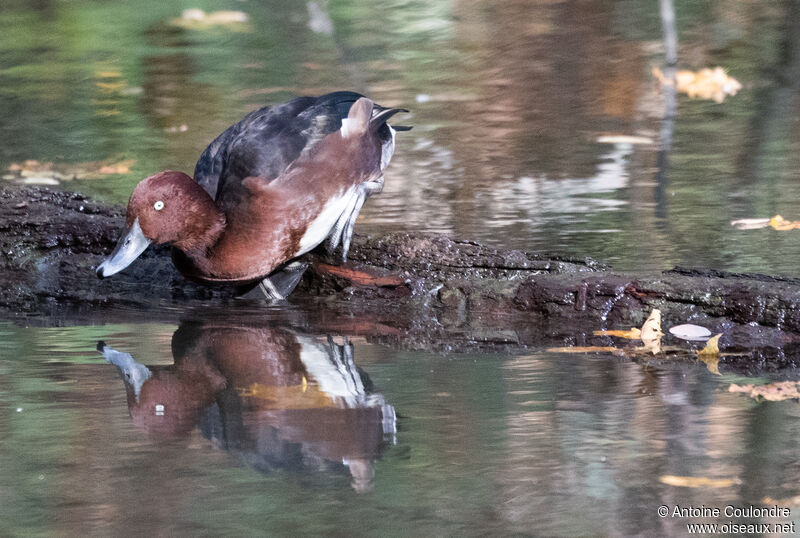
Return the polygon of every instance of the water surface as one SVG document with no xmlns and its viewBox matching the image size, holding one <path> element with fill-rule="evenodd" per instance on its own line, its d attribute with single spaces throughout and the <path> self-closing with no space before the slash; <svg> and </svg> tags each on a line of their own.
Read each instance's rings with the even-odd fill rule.
<svg viewBox="0 0 800 538">
<path fill-rule="evenodd" d="M 672 133 L 661 136 L 666 102 L 650 71 L 664 62 L 656 2 L 509 2 L 451 1 L 210 2 L 6 0 L 0 12 L 0 169 L 30 158 L 65 166 L 133 160 L 130 172 L 63 182 L 58 188 L 77 189 L 110 202 L 123 203 L 138 180 L 164 168 L 191 171 L 205 144 L 251 109 L 290 98 L 347 88 L 365 92 L 382 104 L 409 107 L 412 131 L 401 134 L 383 193 L 367 202 L 356 228 L 362 234 L 404 230 L 444 232 L 498 246 L 596 257 L 626 271 L 662 270 L 677 265 L 794 275 L 800 251 L 800 234 L 770 230 L 735 231 L 732 219 L 774 216 L 800 220 L 798 89 L 800 78 L 800 16 L 794 2 L 740 1 L 676 2 L 680 67 L 694 70 L 721 65 L 744 86 L 722 104 L 679 96 Z M 702 363 L 649 364 L 607 354 L 562 355 L 535 348 L 514 354 L 438 354 L 385 347 L 356 333 L 332 334 L 300 312 L 258 312 L 231 319 L 190 312 L 117 312 L 112 317 L 15 320 L 0 326 L 0 535 L 487 535 L 683 535 L 688 519 L 657 516 L 658 506 L 747 506 L 799 495 L 797 402 L 758 402 L 726 390 L 731 383 L 770 381 L 712 374 Z M 243 10 L 250 16 L 249 27 L 193 29 L 170 24 L 184 7 Z M 664 475 L 709 478 L 725 486 L 690 488 L 663 484 Z M 603 141 L 606 136 L 637 136 L 640 143 Z M 791 518 L 735 521 L 793 522 Z"/>
<path fill-rule="evenodd" d="M 411 108 L 411 115 L 399 119 L 416 127 L 402 136 L 382 194 L 367 203 L 357 230 L 372 233 L 403 229 L 444 232 L 503 246 L 598 257 L 621 269 L 665 269 L 677 264 L 793 275 L 800 244 L 797 235 L 765 230 L 737 233 L 729 224 L 732 219 L 780 215 L 799 220 L 797 106 L 800 69 L 800 33 L 792 2 L 676 2 L 680 68 L 724 67 L 744 88 L 721 104 L 680 96 L 671 137 L 661 140 L 664 98 L 650 70 L 664 63 L 657 6 L 635 2 L 424 2 L 411 1 L 235 2 L 229 6 L 199 0 L 190 7 L 241 9 L 250 16 L 250 26 L 189 29 L 170 24 L 181 13 L 177 5 L 150 0 L 120 3 L 84 0 L 74 2 L 13 0 L 0 11 L 0 134 L 0 167 L 30 159 L 60 163 L 135 160 L 130 173 L 64 184 L 122 204 L 138 180 L 163 168 L 191 171 L 202 150 L 218 133 L 252 109 L 296 96 L 347 88 L 363 91 L 381 103 Z M 651 144 L 601 143 L 606 135 L 638 136 Z M 665 162 L 659 162 L 658 151 L 669 141 L 671 149 Z"/>
<path fill-rule="evenodd" d="M 177 325 L 146 323 L 48 328 L 2 327 L 0 395 L 2 534 L 23 535 L 233 534 L 474 535 L 683 534 L 686 519 L 657 517 L 660 505 L 744 506 L 797 493 L 798 409 L 796 402 L 760 403 L 726 390 L 734 375 L 713 376 L 704 366 L 651 367 L 608 355 L 560 355 L 537 350 L 523 356 L 405 352 L 370 343 L 359 337 L 329 339 L 276 317 L 259 315 L 232 322 L 218 317 L 188 316 Z M 664 475 L 699 476 L 732 482 L 723 488 L 674 488 L 658 481 Z M 106 359 L 95 349 L 99 338 L 105 342 Z"/>
</svg>

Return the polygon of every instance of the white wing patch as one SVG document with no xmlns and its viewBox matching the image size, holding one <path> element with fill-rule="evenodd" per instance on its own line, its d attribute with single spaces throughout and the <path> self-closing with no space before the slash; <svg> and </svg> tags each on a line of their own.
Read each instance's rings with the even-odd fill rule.
<svg viewBox="0 0 800 538">
<path fill-rule="evenodd" d="M 329 235 L 343 213 L 350 207 L 353 202 L 353 198 L 358 196 L 357 185 L 349 188 L 339 195 L 331 198 L 327 201 L 318 216 L 310 223 L 300 241 L 300 249 L 294 256 L 298 256 L 310 251 L 325 240 Z"/>
</svg>

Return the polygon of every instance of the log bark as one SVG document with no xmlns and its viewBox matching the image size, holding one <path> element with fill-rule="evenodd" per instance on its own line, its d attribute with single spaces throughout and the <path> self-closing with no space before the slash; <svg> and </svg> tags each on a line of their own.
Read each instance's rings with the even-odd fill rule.
<svg viewBox="0 0 800 538">
<path fill-rule="evenodd" d="M 655 307 L 662 311 L 663 328 L 686 322 L 702 325 L 723 334 L 720 344 L 722 350 L 746 350 L 748 355 L 725 360 L 741 369 L 793 367 L 800 358 L 800 279 L 675 268 L 661 273 L 628 274 L 615 272 L 597 261 L 495 248 L 439 235 L 396 233 L 378 237 L 355 236 L 347 264 L 341 265 L 318 253 L 309 254 L 310 268 L 289 302 L 314 312 L 314 318 L 325 330 L 357 333 L 395 346 L 449 350 L 518 350 L 527 346 L 608 344 L 609 338 L 592 336 L 595 329 L 638 327 Z M 173 267 L 166 247 L 151 248 L 124 272 L 102 281 L 95 276 L 94 268 L 113 247 L 123 223 L 123 208 L 105 205 L 80 194 L 40 188 L 6 187 L 0 194 L 0 307 L 8 318 L 56 315 L 79 321 L 122 307 L 152 316 L 156 306 L 217 308 L 230 313 L 233 300 L 237 309 L 259 308 L 259 303 L 234 298 L 234 289 L 201 287 L 184 280 Z"/>
</svg>

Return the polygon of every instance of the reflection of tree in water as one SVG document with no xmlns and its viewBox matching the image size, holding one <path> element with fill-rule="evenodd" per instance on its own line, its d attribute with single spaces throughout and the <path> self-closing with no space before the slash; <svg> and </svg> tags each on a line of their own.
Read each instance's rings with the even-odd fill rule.
<svg viewBox="0 0 800 538">
<path fill-rule="evenodd" d="M 716 490 L 716 495 L 760 499 L 786 470 L 785 457 L 796 443 L 776 415 L 767 420 L 736 395 L 721 391 L 714 382 L 700 382 L 708 375 L 687 376 L 684 368 L 660 371 L 644 366 L 611 364 L 606 360 L 567 363 L 537 354 L 511 361 L 505 367 L 512 412 L 507 416 L 506 454 L 491 473 L 499 485 L 497 503 L 503 518 L 520 529 L 535 520 L 542 535 L 596 535 L 619 534 L 673 535 L 685 531 L 685 521 L 645 516 L 660 505 L 708 505 L 709 488 L 658 488 L 658 477 L 668 474 L 742 480 L 741 489 Z"/>
<path fill-rule="evenodd" d="M 278 327 L 186 322 L 173 334 L 172 349 L 175 363 L 167 367 L 147 367 L 132 358 L 101 343 L 98 348 L 108 360 L 118 366 L 125 382 L 131 416 L 138 427 L 159 438 L 183 438 L 199 425 L 205 437 L 259 471 L 325 469 L 347 468 L 352 477 L 354 489 L 362 491 L 370 488 L 374 474 L 373 463 L 395 438 L 395 410 L 378 394 L 373 393 L 369 378 L 353 363 L 353 346 L 347 341 L 338 345 L 330 336 L 325 343 Z"/>
</svg>

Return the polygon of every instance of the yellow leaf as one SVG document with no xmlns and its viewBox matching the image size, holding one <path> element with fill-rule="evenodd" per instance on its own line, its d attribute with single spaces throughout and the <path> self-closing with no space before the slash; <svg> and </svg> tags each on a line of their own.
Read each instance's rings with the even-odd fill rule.
<svg viewBox="0 0 800 538">
<path fill-rule="evenodd" d="M 705 347 L 697 352 L 698 356 L 702 358 L 712 356 L 718 356 L 719 354 L 718 342 L 722 334 L 720 333 L 710 338 L 707 342 Z"/>
<path fill-rule="evenodd" d="M 687 70 L 677 71 L 674 83 L 677 91 L 687 94 L 691 98 L 710 99 L 721 104 L 728 95 L 735 95 L 742 87 L 740 82 L 727 74 L 723 68 L 717 67 L 713 69 L 705 68 L 695 72 Z M 662 86 L 672 85 L 673 81 L 665 77 L 658 67 L 653 68 L 653 74 Z"/>
<path fill-rule="evenodd" d="M 785 219 L 780 215 L 776 215 L 769 220 L 769 225 L 776 230 L 781 231 L 786 231 L 800 228 L 800 221 L 789 221 Z"/>
<path fill-rule="evenodd" d="M 698 488 L 708 487 L 713 488 L 723 488 L 732 486 L 740 483 L 739 479 L 714 479 L 706 477 L 676 476 L 674 475 L 664 475 L 659 478 L 660 483 L 679 487 Z"/>
<path fill-rule="evenodd" d="M 171 20 L 171 24 L 189 29 L 206 29 L 218 26 L 223 26 L 233 30 L 250 30 L 249 21 L 249 17 L 246 13 L 239 11 L 219 11 L 207 13 L 200 9 L 185 9 L 180 18 Z"/>
<path fill-rule="evenodd" d="M 748 394 L 751 398 L 762 398 L 768 401 L 780 401 L 800 398 L 800 382 L 789 381 L 779 382 L 759 386 L 730 384 L 729 388 L 729 392 L 739 392 Z"/>
<path fill-rule="evenodd" d="M 646 342 L 647 342 L 659 339 L 663 336 L 663 332 L 661 330 L 661 313 L 659 309 L 653 309 L 653 310 L 641 328 L 641 339 Z"/>
<path fill-rule="evenodd" d="M 632 328 L 628 330 L 597 330 L 593 332 L 593 335 L 598 336 L 614 336 L 623 338 L 628 339 L 641 339 L 641 330 L 637 328 Z"/>
<path fill-rule="evenodd" d="M 662 350 L 660 337 L 655 339 L 647 340 L 645 341 L 643 338 L 643 345 L 641 348 L 637 348 L 637 350 L 646 352 L 654 355 L 659 354 Z"/>
<path fill-rule="evenodd" d="M 781 499 L 774 499 L 770 497 L 766 497 L 761 501 L 765 505 L 776 505 L 784 507 L 795 507 L 800 506 L 800 495 L 792 497 Z"/>
<path fill-rule="evenodd" d="M 708 370 L 713 374 L 717 375 L 721 375 L 718 367 L 719 359 L 719 355 L 699 355 L 698 359 L 706 365 Z"/>
<path fill-rule="evenodd" d="M 95 84 L 102 94 L 107 94 L 116 93 L 120 91 L 126 87 L 125 83 L 121 82 L 96 82 Z"/>
<path fill-rule="evenodd" d="M 750 393 L 755 386 L 751 384 L 745 385 L 731 384 L 728 389 L 729 392 L 736 393 Z"/>
<path fill-rule="evenodd" d="M 613 352 L 620 351 L 614 347 L 592 346 L 570 346 L 568 347 L 562 347 L 550 348 L 546 349 L 547 352 L 562 353 L 576 353 L 599 352 Z"/>
</svg>

